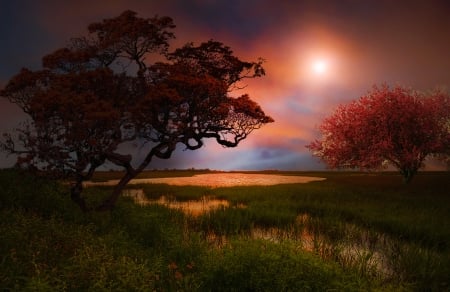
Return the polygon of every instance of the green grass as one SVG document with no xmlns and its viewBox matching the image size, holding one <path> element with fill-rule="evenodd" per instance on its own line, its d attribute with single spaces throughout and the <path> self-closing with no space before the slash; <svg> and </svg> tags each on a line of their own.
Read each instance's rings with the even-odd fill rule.
<svg viewBox="0 0 450 292">
<path fill-rule="evenodd" d="M 230 200 L 230 206 L 196 217 L 158 205 L 138 206 L 129 198 L 121 198 L 116 208 L 110 213 L 82 214 L 70 200 L 65 186 L 10 170 L 1 170 L 0 175 L 0 290 L 13 291 L 35 290 L 104 291 L 382 291 L 448 291 L 450 287 L 450 193 L 450 173 L 421 173 L 408 185 L 403 184 L 400 176 L 394 173 L 367 174 L 346 172 L 296 173 L 284 173 L 327 177 L 327 181 L 300 184 L 253 187 L 212 188 L 157 185 L 132 186 L 143 189 L 148 197 L 172 196 L 182 201 L 208 196 Z M 385 253 L 389 271 L 384 277 L 375 272 L 371 262 L 377 253 Z M 256 229 L 267 230 L 275 229 L 284 235 L 274 239 L 255 238 L 250 235 Z M 314 248 L 311 252 L 303 250 L 299 240 L 305 230 L 314 236 Z M 106 186 L 86 189 L 86 195 L 93 201 L 110 191 Z M 148 172 L 144 176 L 194 175 L 193 170 L 179 172 Z M 117 174 L 109 173 L 96 179 L 104 180 L 113 178 Z M 307 214 L 307 220 L 298 221 L 302 214 Z M 358 250 L 358 245 L 367 246 L 368 250 Z M 213 234 L 221 241 L 210 239 Z M 351 258 L 347 255 L 350 246 Z"/>
</svg>

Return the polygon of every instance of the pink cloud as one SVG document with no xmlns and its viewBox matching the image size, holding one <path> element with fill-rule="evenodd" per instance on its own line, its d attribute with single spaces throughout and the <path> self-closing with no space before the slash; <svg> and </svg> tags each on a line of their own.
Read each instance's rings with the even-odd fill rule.
<svg viewBox="0 0 450 292">
<path fill-rule="evenodd" d="M 172 0 L 162 1 L 119 0 L 109 1 L 80 0 L 76 1 L 57 1 L 43 0 L 33 4 L 35 22 L 54 42 L 62 46 L 72 37 L 84 34 L 89 23 L 116 16 L 126 9 L 136 10 L 141 17 L 151 17 L 157 14 L 171 16 L 177 26 L 175 32 L 178 38 L 172 42 L 177 47 L 189 41 L 200 42 L 213 38 L 230 46 L 238 56 L 245 60 L 255 60 L 259 57 L 266 59 L 265 67 L 267 72 L 265 77 L 246 81 L 248 86 L 232 95 L 247 93 L 262 106 L 266 113 L 274 118 L 276 122 L 256 131 L 236 149 L 224 149 L 211 143 L 197 153 L 187 155 L 198 165 L 204 166 L 214 160 L 220 165 L 236 157 L 244 161 L 260 157 L 250 151 L 264 151 L 266 159 L 273 149 L 288 156 L 285 151 L 290 151 L 296 155 L 310 155 L 303 145 L 317 136 L 316 126 L 339 104 L 354 99 L 367 92 L 374 83 L 397 82 L 422 89 L 432 88 L 436 85 L 450 86 L 448 49 L 450 42 L 448 35 L 449 20 L 446 10 L 423 1 L 412 1 L 408 10 L 392 1 L 376 1 L 381 8 L 378 13 L 371 13 L 365 5 L 354 5 L 350 14 L 336 1 L 239 1 L 228 4 L 210 0 L 197 0 L 190 2 Z M 330 63 L 328 75 L 321 79 L 312 74 L 310 64 L 314 58 L 327 58 Z M 187 164 L 191 163 L 185 154 L 179 154 L 175 160 Z M 202 7 L 202 11 L 196 11 L 192 8 Z M 57 48 L 49 47 L 48 53 Z"/>
</svg>

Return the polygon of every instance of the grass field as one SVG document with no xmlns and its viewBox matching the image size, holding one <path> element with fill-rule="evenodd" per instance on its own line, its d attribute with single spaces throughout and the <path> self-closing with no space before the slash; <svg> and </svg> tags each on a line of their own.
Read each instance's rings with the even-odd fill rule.
<svg viewBox="0 0 450 292">
<path fill-rule="evenodd" d="M 2 170 L 0 174 L 0 280 L 1 290 L 21 291 L 25 290 L 114 291 L 118 290 L 139 291 L 449 291 L 450 285 L 450 172 L 421 173 L 408 185 L 403 184 L 400 176 L 395 173 L 314 172 L 289 172 L 284 175 L 308 175 L 326 177 L 326 181 L 299 184 L 252 187 L 209 188 L 190 186 L 148 185 L 132 186 L 143 190 L 149 200 L 167 196 L 183 201 L 209 197 L 227 200 L 230 205 L 198 216 L 192 216 L 181 211 L 156 204 L 142 206 L 135 204 L 131 198 L 121 197 L 117 207 L 110 213 L 82 214 L 70 200 L 64 185 L 47 181 L 9 170 Z M 141 177 L 189 176 L 198 173 L 193 171 L 146 172 Z M 92 187 L 85 190 L 87 196 L 93 200 L 109 191 L 108 187 Z M 100 173 L 95 179 L 101 181 L 116 178 L 116 173 Z"/>
</svg>

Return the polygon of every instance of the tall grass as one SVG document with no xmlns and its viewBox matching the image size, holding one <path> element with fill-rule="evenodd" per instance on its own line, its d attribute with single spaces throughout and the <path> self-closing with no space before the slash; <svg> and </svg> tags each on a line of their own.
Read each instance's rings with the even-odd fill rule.
<svg viewBox="0 0 450 292">
<path fill-rule="evenodd" d="M 421 290 L 426 288 L 435 291 L 441 291 L 450 285 L 448 279 L 450 260 L 449 242 L 450 238 L 450 197 L 448 193 L 450 177 L 448 173 L 427 173 L 417 176 L 411 185 L 404 185 L 396 174 L 387 173 L 375 174 L 347 173 L 342 174 L 328 173 L 327 181 L 298 185 L 286 185 L 255 187 L 242 187 L 211 189 L 206 191 L 200 188 L 191 198 L 195 199 L 200 193 L 229 200 L 234 205 L 243 204 L 246 208 L 223 208 L 204 215 L 199 218 L 191 218 L 191 229 L 203 232 L 205 237 L 213 232 L 222 243 L 224 236 L 244 236 L 252 233 L 255 228 L 271 228 L 275 227 L 289 232 L 277 232 L 283 238 L 290 237 L 299 238 L 304 227 L 314 236 L 314 251 L 326 260 L 333 260 L 346 269 L 356 270 L 359 274 L 371 277 L 389 284 Z M 172 196 L 178 197 L 178 193 L 183 193 L 182 198 L 189 199 L 189 192 L 184 193 L 182 188 L 171 187 Z M 300 226 L 296 223 L 299 214 L 307 214 L 310 218 Z"/>
<path fill-rule="evenodd" d="M 328 177 L 326 181 L 303 184 L 257 187 L 211 188 L 158 185 L 132 186 L 142 188 L 148 197 L 172 196 L 180 200 L 198 199 L 204 195 L 228 200 L 230 205 L 196 217 L 159 205 L 138 206 L 129 198 L 121 198 L 116 209 L 109 213 L 83 215 L 70 200 L 65 186 L 10 170 L 1 170 L 0 175 L 0 290 L 20 291 L 25 290 L 55 290 L 84 291 L 88 290 L 167 291 L 346 291 L 445 291 L 450 289 L 450 232 L 450 175 L 446 173 L 420 174 L 408 185 L 403 185 L 399 176 L 393 174 L 327 173 L 319 174 Z M 93 201 L 110 191 L 106 186 L 87 189 L 86 195 Z M 383 261 L 385 275 L 380 275 L 375 261 Z M 269 238 L 255 236 L 258 230 L 262 232 L 273 230 Z M 305 249 L 305 236 L 310 236 L 311 246 Z M 212 235 L 221 239 L 220 245 L 210 239 Z"/>
</svg>

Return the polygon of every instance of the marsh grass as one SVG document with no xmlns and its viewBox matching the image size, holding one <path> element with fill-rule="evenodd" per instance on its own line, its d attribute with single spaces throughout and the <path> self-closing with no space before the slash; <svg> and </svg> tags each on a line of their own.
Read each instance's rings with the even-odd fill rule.
<svg viewBox="0 0 450 292">
<path fill-rule="evenodd" d="M 332 173 L 327 177 L 327 181 L 302 185 L 285 185 L 265 187 L 242 187 L 215 189 L 211 191 L 211 195 L 227 199 L 235 204 L 246 204 L 246 209 L 224 209 L 205 214 L 201 219 L 200 230 L 204 230 L 207 234 L 215 233 L 220 242 L 224 242 L 224 236 L 242 236 L 259 233 L 256 237 L 279 242 L 304 237 L 306 231 L 311 240 L 307 248 L 325 260 L 332 260 L 340 264 L 343 268 L 355 271 L 363 277 L 368 277 L 386 283 L 414 289 L 428 289 L 439 291 L 449 286 L 448 278 L 450 262 L 448 242 L 450 238 L 449 177 L 448 173 L 420 174 L 411 185 L 400 184 L 401 178 L 392 173 L 370 174 L 353 173 L 340 175 Z M 309 218 L 299 226 L 296 222 L 297 214 L 308 214 Z M 199 226 L 194 219 L 193 226 Z"/>
<path fill-rule="evenodd" d="M 180 201 L 194 200 L 206 196 L 228 200 L 230 204 L 199 216 L 191 216 L 178 210 L 155 204 L 143 206 L 135 204 L 131 198 L 121 197 L 116 209 L 109 213 L 83 215 L 70 200 L 64 186 L 9 170 L 2 170 L 0 174 L 0 233 L 2 237 L 0 248 L 0 290 L 20 291 L 29 289 L 42 290 L 78 290 L 209 291 L 327 291 L 445 291 L 449 289 L 450 259 L 450 194 L 450 175 L 446 173 L 421 173 L 408 185 L 402 185 L 400 176 L 390 173 L 373 174 L 324 172 L 311 175 L 326 177 L 326 181 L 301 184 L 254 187 L 209 188 L 160 185 L 132 186 L 142 188 L 149 200 L 169 195 Z M 111 190 L 107 187 L 87 188 L 86 196 L 93 202 Z M 301 175 L 306 173 L 286 173 Z"/>
</svg>

